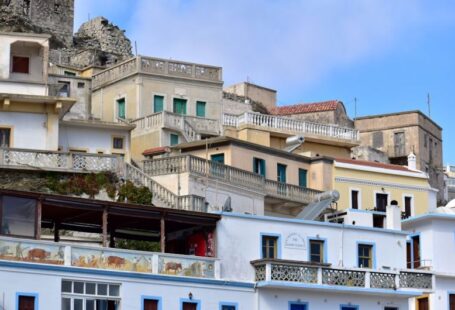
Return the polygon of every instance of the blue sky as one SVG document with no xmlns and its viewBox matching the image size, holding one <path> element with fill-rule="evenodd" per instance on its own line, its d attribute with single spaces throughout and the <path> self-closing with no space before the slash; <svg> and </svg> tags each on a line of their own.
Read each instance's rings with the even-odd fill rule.
<svg viewBox="0 0 455 310">
<path fill-rule="evenodd" d="M 427 92 L 431 99 L 431 117 L 443 128 L 444 152 L 444 162 L 455 164 L 455 117 L 455 0 L 304 0 L 127 0 L 76 0 L 75 29 L 90 17 L 102 15 L 126 30 L 127 37 L 137 42 L 139 54 L 190 61 L 222 66 L 225 86 L 245 80 L 278 90 L 278 104 L 286 104 L 338 99 L 344 102 L 350 116 L 355 117 L 354 98 L 357 98 L 357 116 L 418 109 L 428 114 Z"/>
</svg>

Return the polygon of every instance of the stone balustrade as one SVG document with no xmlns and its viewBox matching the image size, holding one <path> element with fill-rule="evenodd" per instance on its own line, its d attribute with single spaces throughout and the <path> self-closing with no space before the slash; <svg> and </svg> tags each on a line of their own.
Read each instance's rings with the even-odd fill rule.
<svg viewBox="0 0 455 310">
<path fill-rule="evenodd" d="M 149 74 L 167 76 L 211 82 L 222 83 L 222 68 L 213 66 L 164 59 L 149 57 L 137 56 L 100 72 L 92 77 L 92 88 L 96 90 L 104 85 L 129 76 L 132 74 Z"/>
<path fill-rule="evenodd" d="M 0 148 L 0 166 L 23 169 L 34 169 L 56 171 L 85 172 L 95 172 L 104 171 L 119 172 L 124 161 L 122 157 L 117 155 L 63 152 L 44 151 L 27 149 L 7 148 Z"/>
<path fill-rule="evenodd" d="M 325 137 L 347 141 L 355 143 L 359 143 L 359 134 L 358 130 L 350 128 L 327 124 L 317 123 L 286 117 L 262 114 L 254 112 L 247 112 L 241 115 L 223 114 L 223 126 L 234 127 L 238 128 L 245 125 L 264 127 L 270 130 L 285 131 L 298 135 L 308 134 L 312 135 Z"/>
<path fill-rule="evenodd" d="M 269 260 L 263 259 L 250 262 L 255 269 L 255 281 L 279 281 L 332 286 L 338 286 L 362 288 L 391 289 L 390 290 L 414 288 L 415 289 L 431 290 L 433 274 L 427 272 L 415 271 L 386 272 L 367 269 L 339 268 L 332 268 L 327 264 L 317 264 L 306 262 L 302 262 L 282 260 Z"/>
<path fill-rule="evenodd" d="M 0 239 L 0 260 L 5 260 L 32 263 L 57 265 L 84 268 L 112 270 L 166 275 L 218 279 L 220 278 L 220 274 L 219 261 L 214 258 L 151 252 L 138 251 L 109 248 L 83 246 L 64 243 L 58 243 L 47 241 L 12 238 L 2 236 Z"/>
<path fill-rule="evenodd" d="M 281 183 L 266 179 L 261 175 L 245 170 L 214 162 L 190 155 L 184 155 L 143 161 L 143 171 L 150 176 L 170 174 L 178 174 L 188 172 L 201 176 L 223 181 L 227 183 L 262 192 L 269 196 L 302 203 L 307 204 L 315 199 L 317 195 L 322 192 L 315 190 L 285 183 Z"/>
</svg>

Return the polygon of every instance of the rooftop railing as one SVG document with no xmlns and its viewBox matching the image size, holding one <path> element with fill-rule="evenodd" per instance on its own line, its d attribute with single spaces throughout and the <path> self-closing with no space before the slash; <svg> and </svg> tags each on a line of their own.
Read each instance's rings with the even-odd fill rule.
<svg viewBox="0 0 455 310">
<path fill-rule="evenodd" d="M 359 142 L 359 131 L 355 129 L 326 124 L 310 122 L 302 120 L 279 116 L 262 114 L 254 112 L 247 112 L 241 115 L 225 114 L 223 116 L 223 125 L 226 126 L 238 128 L 243 125 L 250 125 L 268 128 L 269 130 L 283 131 L 287 131 L 294 134 L 309 134 L 317 136 L 321 136 L 353 142 Z"/>
<path fill-rule="evenodd" d="M 0 237 L 0 260 L 5 260 L 32 263 L 57 265 L 96 269 L 105 269 L 117 271 L 123 271 L 178 276 L 219 279 L 219 264 L 218 260 L 214 258 L 185 255 L 127 250 L 111 248 L 94 247 L 84 246 L 46 241 L 22 239 L 5 237 Z"/>
<path fill-rule="evenodd" d="M 258 260 L 251 262 L 255 270 L 255 281 L 276 281 L 293 282 L 322 285 L 364 288 L 389 289 L 391 290 L 412 288 L 413 289 L 432 290 L 432 281 L 433 275 L 427 272 L 413 271 L 388 272 L 362 269 L 358 268 L 333 268 L 326 264 L 319 265 L 307 262 L 302 262 L 282 260 Z"/>
<path fill-rule="evenodd" d="M 8 148 L 0 148 L 0 167 L 5 167 L 29 169 L 64 171 L 89 172 L 110 171 L 115 172 L 120 171 L 121 165 L 124 161 L 122 157 L 117 155 L 93 154 L 87 153 L 57 152 L 26 149 Z"/>
<path fill-rule="evenodd" d="M 175 77 L 221 83 L 222 81 L 222 68 L 213 66 L 164 59 L 149 57 L 137 56 L 98 73 L 93 76 L 92 84 L 92 88 L 96 89 L 106 84 L 126 77 L 132 74 L 141 73 L 158 75 Z"/>
<path fill-rule="evenodd" d="M 147 174 L 151 176 L 170 174 L 178 174 L 187 172 L 243 187 L 262 192 L 268 196 L 294 201 L 307 204 L 313 201 L 321 192 L 313 189 L 301 187 L 285 183 L 282 183 L 266 179 L 265 177 L 255 173 L 215 162 L 191 155 L 184 155 L 143 161 L 143 171 Z"/>
</svg>

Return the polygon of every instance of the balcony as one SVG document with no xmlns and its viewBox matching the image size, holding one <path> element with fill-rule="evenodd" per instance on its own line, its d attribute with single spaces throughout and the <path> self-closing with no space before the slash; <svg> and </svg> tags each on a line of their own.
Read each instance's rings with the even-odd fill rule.
<svg viewBox="0 0 455 310">
<path fill-rule="evenodd" d="M 22 169 L 39 170 L 73 172 L 90 172 L 109 171 L 116 172 L 120 170 L 122 166 L 123 160 L 122 156 L 111 155 L 63 152 L 45 151 L 25 149 L 9 148 L 0 148 L 0 167 L 5 168 Z"/>
<path fill-rule="evenodd" d="M 143 163 L 143 170 L 147 175 L 154 176 L 172 174 L 191 173 L 199 176 L 206 177 L 253 190 L 261 192 L 266 196 L 297 202 L 303 204 L 308 204 L 315 200 L 316 196 L 321 193 L 320 191 L 289 184 L 266 179 L 262 176 L 258 174 L 226 165 L 214 162 L 198 157 L 190 155 L 184 155 L 158 159 L 146 160 Z"/>
<path fill-rule="evenodd" d="M 222 68 L 211 66 L 164 59 L 148 57 L 137 56 L 101 72 L 93 76 L 92 85 L 93 91 L 107 84 L 135 74 L 148 74 L 172 77 L 195 80 L 210 82 L 221 84 L 222 82 Z"/>
<path fill-rule="evenodd" d="M 358 130 L 350 128 L 311 122 L 285 117 L 249 112 L 240 115 L 226 114 L 223 115 L 223 126 L 239 128 L 246 126 L 255 126 L 283 134 L 299 135 L 303 135 L 307 138 L 312 138 L 310 136 L 328 138 L 338 140 L 354 145 L 359 144 L 359 134 Z"/>
<path fill-rule="evenodd" d="M 258 260 L 250 262 L 255 269 L 255 282 L 267 281 L 265 282 L 275 281 L 290 282 L 314 285 L 333 287 L 345 287 L 370 289 L 370 288 L 387 290 L 408 289 L 431 290 L 433 276 L 430 272 L 412 271 L 409 270 L 397 272 L 389 272 L 347 268 L 333 268 L 326 264 L 316 265 L 311 263 L 285 260 Z"/>
<path fill-rule="evenodd" d="M 161 275 L 192 277 L 214 279 L 219 279 L 219 261 L 214 258 L 151 252 L 125 250 L 110 248 L 93 247 L 26 239 L 21 239 L 5 237 L 0 237 L 0 260 L 44 264 L 57 265 L 80 268 L 101 269 L 128 272 L 134 272 Z"/>
<path fill-rule="evenodd" d="M 198 140 L 201 138 L 201 134 L 216 136 L 220 134 L 220 125 L 218 120 L 185 115 L 177 114 L 165 111 L 156 113 L 140 118 L 134 120 L 130 122 L 136 126 L 132 133 L 133 137 L 149 133 L 149 132 L 163 128 L 174 130 L 181 132 L 182 134 L 188 142 Z"/>
</svg>

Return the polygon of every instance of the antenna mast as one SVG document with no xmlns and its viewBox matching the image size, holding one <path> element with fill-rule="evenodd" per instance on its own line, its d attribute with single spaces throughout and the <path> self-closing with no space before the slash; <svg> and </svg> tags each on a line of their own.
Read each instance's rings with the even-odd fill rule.
<svg viewBox="0 0 455 310">
<path fill-rule="evenodd" d="M 428 115 L 431 119 L 431 102 L 430 93 L 427 93 L 427 101 L 428 111 Z"/>
</svg>

